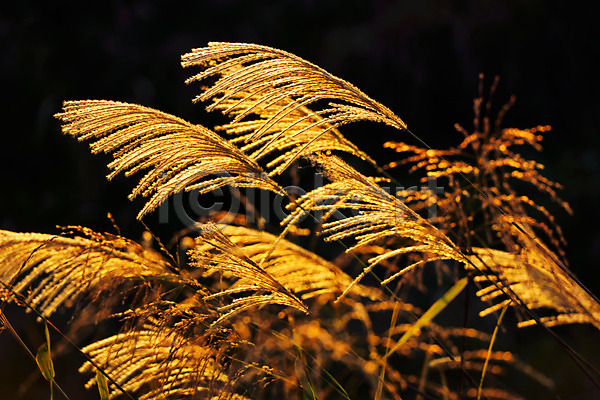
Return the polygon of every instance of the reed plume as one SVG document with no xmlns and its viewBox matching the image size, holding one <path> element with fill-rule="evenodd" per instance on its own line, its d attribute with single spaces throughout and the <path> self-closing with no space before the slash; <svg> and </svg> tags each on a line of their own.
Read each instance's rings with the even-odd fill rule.
<svg viewBox="0 0 600 400">
<path fill-rule="evenodd" d="M 3 262 L 0 271 L 0 280 L 15 292 L 21 294 L 26 302 L 40 311 L 44 316 L 49 317 L 63 304 L 73 304 L 83 293 L 93 293 L 98 296 L 112 292 L 118 282 L 129 281 L 137 281 L 139 285 L 146 281 L 168 281 L 186 283 L 185 279 L 172 271 L 167 261 L 156 252 L 142 248 L 138 243 L 119 236 L 97 233 L 85 228 L 77 229 L 76 233 L 82 234 L 71 237 L 65 237 L 54 235 L 0 231 L 0 245 Z"/>
<path fill-rule="evenodd" d="M 66 101 L 62 112 L 55 116 L 63 121 L 63 132 L 82 140 L 93 140 L 90 146 L 93 153 L 102 152 L 113 153 L 114 161 L 108 165 L 113 171 L 107 176 L 109 180 L 121 172 L 128 176 L 143 170 L 150 169 L 130 194 L 130 199 L 140 195 L 150 198 L 138 215 L 138 220 L 155 209 L 169 196 L 183 190 L 197 190 L 201 193 L 206 193 L 225 186 L 250 187 L 280 192 L 278 185 L 266 176 L 260 167 L 237 148 L 210 130 L 200 125 L 192 124 L 179 118 L 153 109 L 137 105 L 104 100 Z"/>
<path fill-rule="evenodd" d="M 318 66 L 290 53 L 265 46 L 242 43 L 223 43 L 215 42 L 203 48 L 195 49 L 181 57 L 183 67 L 200 66 L 204 70 L 185 81 L 190 83 L 218 76 L 218 80 L 193 100 L 200 101 L 212 100 L 212 104 L 207 107 L 209 111 L 218 110 L 232 118 L 232 122 L 220 128 L 230 133 L 245 134 L 239 138 L 246 143 L 246 150 L 253 149 L 252 157 L 257 159 L 273 151 L 284 151 L 269 164 L 273 174 L 279 174 L 300 156 L 328 149 L 341 150 L 371 161 L 369 157 L 344 138 L 337 128 L 344 124 L 365 120 L 384 123 L 400 130 L 406 129 L 406 124 L 388 108 L 372 99 L 350 83 L 335 76 Z M 328 102 L 326 107 L 318 107 L 319 102 Z M 315 106 L 314 111 L 308 106 Z"/>
<path fill-rule="evenodd" d="M 386 249 L 380 254 L 368 260 L 369 265 L 365 267 L 362 273 L 347 287 L 342 296 L 346 293 L 379 263 L 394 256 L 411 252 L 419 252 L 424 256 L 417 262 L 406 267 L 386 280 L 386 283 L 398 277 L 407 271 L 426 262 L 447 259 L 464 262 L 465 258 L 451 240 L 394 196 L 388 193 L 376 184 L 337 157 L 320 153 L 311 157 L 312 161 L 320 166 L 331 183 L 307 193 L 298 200 L 298 205 L 282 223 L 287 224 L 294 224 L 307 212 L 324 212 L 323 219 L 327 220 L 335 212 L 342 210 L 359 211 L 354 215 L 323 223 L 323 235 L 330 241 L 352 237 L 357 242 L 348 251 L 371 245 L 386 238 L 401 238 L 411 240 L 410 244 L 399 245 L 396 241 L 396 248 Z"/>
<path fill-rule="evenodd" d="M 445 192 L 438 201 L 439 213 L 437 222 L 443 231 L 458 230 L 469 252 L 473 253 L 467 266 L 482 273 L 474 279 L 490 285 L 476 292 L 485 301 L 505 299 L 483 310 L 480 315 L 484 316 L 509 304 L 518 307 L 523 304 L 532 309 L 548 308 L 556 311 L 557 315 L 540 318 L 549 326 L 572 323 L 591 323 L 597 327 L 600 316 L 599 303 L 567 269 L 563 247 L 566 242 L 554 217 L 544 206 L 537 203 L 533 198 L 516 190 L 517 185 L 529 184 L 568 211 L 572 212 L 568 204 L 560 199 L 556 190 L 562 187 L 540 174 L 544 166 L 538 162 L 526 159 L 520 152 L 524 145 L 542 151 L 541 143 L 544 134 L 550 131 L 549 126 L 539 126 L 529 129 L 501 128 L 502 118 L 515 102 L 514 97 L 502 108 L 493 122 L 490 114 L 491 100 L 498 82 L 497 77 L 492 86 L 487 104 L 480 85 L 480 96 L 474 100 L 475 124 L 472 134 L 458 124 L 454 127 L 465 137 L 460 144 L 447 150 L 426 149 L 400 142 L 389 142 L 384 145 L 404 155 L 402 161 L 390 163 L 387 168 L 394 168 L 400 165 L 411 165 L 410 172 L 426 171 L 423 181 L 431 178 L 446 179 L 452 190 Z M 415 208 L 420 209 L 426 207 L 424 197 L 432 193 L 408 194 Z M 531 316 L 521 313 L 523 320 L 518 326 L 536 324 Z M 556 254 L 542 242 L 544 238 L 559 253 Z"/>
</svg>

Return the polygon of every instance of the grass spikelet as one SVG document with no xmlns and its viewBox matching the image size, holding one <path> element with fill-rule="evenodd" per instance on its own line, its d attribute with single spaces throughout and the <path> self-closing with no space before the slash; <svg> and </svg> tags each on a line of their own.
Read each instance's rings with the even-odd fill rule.
<svg viewBox="0 0 600 400">
<path fill-rule="evenodd" d="M 368 260 L 369 264 L 361 274 L 344 291 L 343 296 L 376 265 L 384 260 L 402 254 L 417 252 L 424 254 L 423 260 L 414 266 L 430 261 L 449 259 L 464 262 L 464 258 L 451 240 L 408 207 L 396 197 L 388 193 L 373 182 L 337 157 L 319 154 L 310 158 L 320 166 L 331 183 L 307 193 L 298 200 L 299 205 L 281 224 L 295 224 L 306 212 L 315 211 L 323 212 L 325 220 L 340 210 L 359 211 L 354 215 L 323 223 L 323 234 L 327 240 L 332 241 L 352 237 L 357 242 L 348 251 L 373 244 L 383 239 L 394 238 L 409 239 L 412 243 L 408 245 L 400 245 Z"/>
<path fill-rule="evenodd" d="M 143 170 L 149 170 L 130 194 L 130 199 L 140 196 L 151 197 L 138 215 L 138 219 L 157 208 L 168 196 L 183 190 L 196 190 L 200 193 L 206 193 L 225 186 L 250 187 L 280 192 L 278 185 L 267 177 L 260 167 L 236 147 L 202 125 L 195 125 L 169 114 L 139 105 L 103 100 L 66 101 L 63 106 L 63 112 L 56 115 L 63 123 L 63 133 L 76 137 L 79 141 L 92 140 L 90 147 L 94 153 L 100 152 L 113 153 L 114 159 L 108 166 L 113 171 L 108 175 L 109 179 L 122 172 L 127 176 Z"/>
<path fill-rule="evenodd" d="M 3 266 L 0 270 L 0 279 L 13 287 L 14 292 L 23 294 L 27 302 L 47 317 L 54 313 L 61 304 L 70 304 L 85 292 L 111 292 L 115 287 L 115 283 L 126 280 L 159 280 L 185 283 L 185 279 L 171 272 L 168 262 L 156 253 L 146 250 L 136 243 L 121 237 L 84 230 L 91 238 L 76 236 L 71 238 L 53 235 L 0 231 L 0 251 L 3 261 Z"/>
<path fill-rule="evenodd" d="M 285 169 L 299 156 L 321 149 L 329 142 L 339 149 L 362 155 L 355 147 L 341 138 L 336 128 L 347 123 L 366 120 L 384 123 L 401 130 L 406 129 L 406 124 L 389 109 L 369 97 L 353 85 L 331 74 L 318 66 L 290 53 L 265 46 L 242 43 L 222 43 L 214 42 L 203 48 L 194 49 L 182 57 L 182 66 L 200 66 L 204 70 L 188 79 L 187 83 L 202 81 L 214 76 L 219 77 L 216 82 L 196 97 L 195 101 L 214 100 L 207 110 L 217 109 L 233 117 L 233 124 L 226 128 L 232 131 L 252 131 L 243 139 L 248 143 L 267 138 L 265 143 L 254 156 L 292 146 L 291 152 L 275 160 L 272 166 L 280 164 L 272 173 L 278 173 Z M 306 108 L 318 102 L 328 102 L 327 106 L 312 110 Z M 240 121 L 253 114 L 258 115 L 259 119 L 250 120 L 240 125 Z"/>
<path fill-rule="evenodd" d="M 207 225 L 203 227 L 202 233 L 198 240 L 200 244 L 198 248 L 191 251 L 195 266 L 207 270 L 208 274 L 218 271 L 223 273 L 226 277 L 230 276 L 241 279 L 243 283 L 211 295 L 214 297 L 251 292 L 251 294 L 233 299 L 229 304 L 221 307 L 220 311 L 224 313 L 215 323 L 216 325 L 232 316 L 252 307 L 267 304 L 278 304 L 295 308 L 304 312 L 308 312 L 308 308 L 291 291 L 283 285 L 272 275 L 260 265 L 244 254 L 242 250 L 214 225 Z"/>
</svg>

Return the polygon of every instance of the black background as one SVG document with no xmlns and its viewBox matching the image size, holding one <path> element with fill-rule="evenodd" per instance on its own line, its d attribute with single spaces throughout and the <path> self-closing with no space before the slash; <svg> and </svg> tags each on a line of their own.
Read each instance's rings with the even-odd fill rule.
<svg viewBox="0 0 600 400">
<path fill-rule="evenodd" d="M 598 208 L 600 193 L 600 135 L 597 122 L 600 110 L 598 66 L 598 2 L 530 1 L 309 1 L 246 2 L 230 0 L 183 4 L 143 1 L 69 5 L 57 3 L 11 2 L 0 7 L 0 135 L 0 228 L 18 231 L 55 232 L 55 225 L 82 224 L 98 230 L 111 229 L 105 215 L 110 210 L 124 234 L 137 239 L 143 228 L 134 220 L 140 204 L 132 204 L 125 198 L 135 181 L 118 178 L 111 182 L 105 181 L 107 156 L 91 156 L 86 146 L 62 135 L 54 116 L 65 99 L 108 99 L 134 102 L 169 112 L 194 122 L 209 121 L 201 106 L 189 102 L 199 88 L 185 86 L 183 80 L 192 73 L 179 66 L 180 55 L 210 41 L 237 41 L 264 44 L 290 51 L 349 81 L 396 112 L 418 136 L 436 148 L 455 144 L 461 139 L 452 127 L 456 121 L 469 129 L 472 125 L 472 99 L 477 93 L 478 73 L 484 73 L 488 84 L 496 73 L 501 77 L 496 108 L 515 93 L 517 100 L 504 125 L 526 128 L 540 124 L 551 124 L 554 130 L 545 137 L 544 152 L 535 158 L 546 165 L 545 175 L 565 185 L 560 195 L 573 206 L 573 217 L 552 206 L 569 242 L 567 253 L 573 272 L 596 293 L 600 293 L 600 220 Z M 523 358 L 557 379 L 563 398 L 585 398 L 593 393 L 586 381 L 553 341 L 548 343 L 542 331 L 528 331 L 515 340 L 541 343 L 523 345 Z M 347 128 L 348 137 L 378 160 L 394 158 L 379 146 L 386 140 L 402 138 L 399 133 L 371 123 Z M 598 332 L 586 327 L 558 328 L 559 333 L 586 357 L 599 366 Z M 8 360 L 0 353 L 2 376 Z"/>
</svg>

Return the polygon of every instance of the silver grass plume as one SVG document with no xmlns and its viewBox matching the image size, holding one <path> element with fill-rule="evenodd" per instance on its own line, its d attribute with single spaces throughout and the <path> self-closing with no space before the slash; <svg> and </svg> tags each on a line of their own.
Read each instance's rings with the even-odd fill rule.
<svg viewBox="0 0 600 400">
<path fill-rule="evenodd" d="M 138 215 L 138 219 L 157 208 L 168 196 L 183 190 L 189 191 L 194 190 L 204 193 L 229 185 L 239 187 L 253 187 L 281 193 L 279 186 L 266 175 L 259 165 L 230 143 L 202 125 L 196 125 L 169 114 L 154 109 L 133 104 L 102 100 L 66 101 L 63 106 L 63 112 L 55 116 L 63 121 L 63 133 L 76 137 L 80 141 L 90 140 L 92 152 L 113 153 L 114 160 L 108 165 L 112 171 L 108 176 L 109 180 L 121 172 L 128 176 L 143 170 L 149 170 L 141 179 L 130 195 L 130 199 L 140 195 L 150 198 Z"/>
</svg>

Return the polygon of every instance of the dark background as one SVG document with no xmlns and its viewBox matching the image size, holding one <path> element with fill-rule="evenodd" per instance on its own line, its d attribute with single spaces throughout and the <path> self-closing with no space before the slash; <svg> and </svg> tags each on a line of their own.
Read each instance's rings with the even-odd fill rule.
<svg viewBox="0 0 600 400">
<path fill-rule="evenodd" d="M 183 80 L 193 72 L 183 70 L 178 63 L 181 54 L 212 41 L 237 41 L 264 44 L 290 51 L 349 81 L 396 112 L 420 138 L 437 148 L 455 144 L 461 139 L 452 127 L 455 121 L 472 128 L 472 99 L 477 92 L 478 73 L 484 73 L 488 84 L 496 73 L 501 77 L 496 109 L 514 93 L 518 103 L 507 116 L 505 125 L 524 128 L 549 123 L 553 128 L 544 141 L 545 151 L 535 157 L 547 166 L 544 175 L 565 185 L 560 195 L 572 205 L 574 216 L 551 207 L 563 227 L 569 244 L 566 252 L 574 273 L 595 293 L 600 293 L 600 218 L 598 208 L 600 193 L 599 71 L 598 50 L 599 2 L 529 1 L 310 1 L 247 2 L 233 1 L 198 1 L 188 5 L 106 1 L 102 5 L 17 2 L 2 5 L 0 12 L 0 124 L 0 228 L 18 231 L 55 232 L 55 225 L 82 224 L 98 230 L 111 229 L 105 215 L 110 210 L 124 234 L 137 239 L 143 228 L 134 220 L 140 204 L 125 200 L 135 181 L 118 178 L 111 182 L 105 181 L 107 156 L 91 156 L 86 146 L 60 134 L 60 126 L 53 117 L 65 99 L 108 99 L 134 102 L 169 112 L 194 122 L 208 121 L 202 107 L 189 102 L 199 88 L 185 86 Z M 557 380 L 562 398 L 589 398 L 595 392 L 558 346 L 536 329 L 518 334 L 510 346 L 519 348 L 523 358 Z M 403 138 L 398 133 L 372 123 L 347 128 L 348 137 L 380 161 L 392 157 L 379 146 L 386 140 Z M 587 327 L 561 327 L 557 331 L 596 366 L 600 365 L 599 332 Z M 26 358 L 5 359 L 10 340 L 5 333 L 0 341 L 0 385 L 6 385 L 8 362 L 23 363 L 23 371 L 35 369 Z"/>
</svg>

